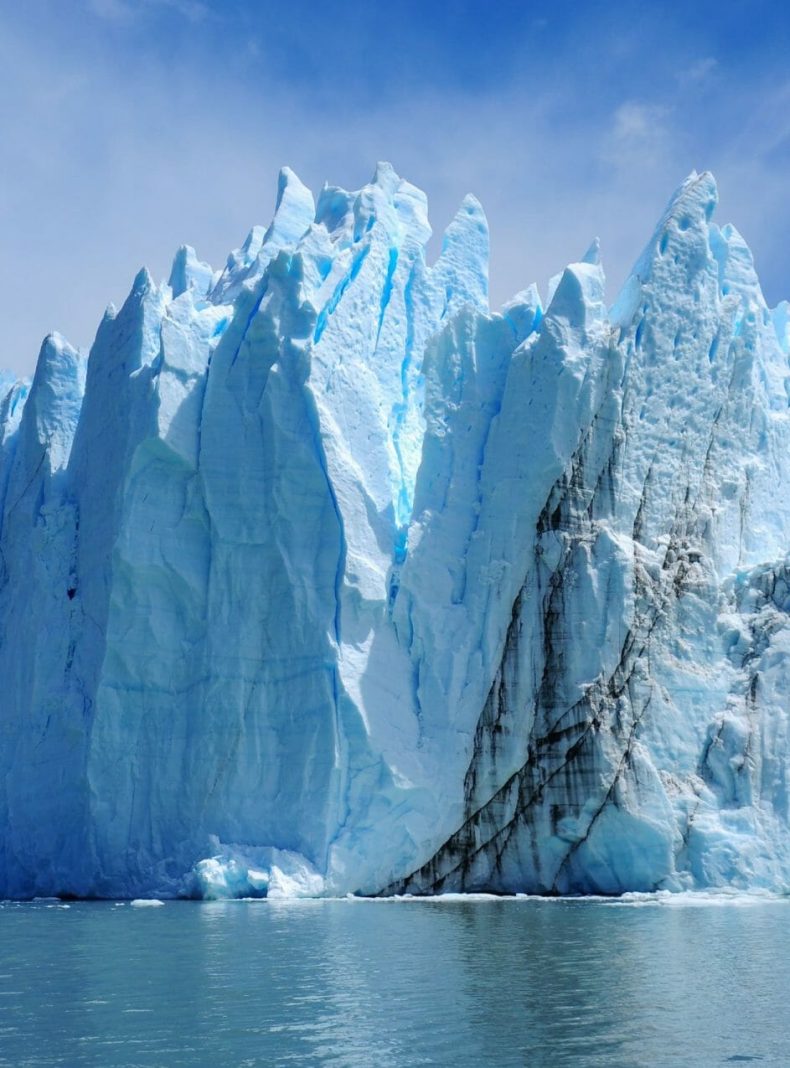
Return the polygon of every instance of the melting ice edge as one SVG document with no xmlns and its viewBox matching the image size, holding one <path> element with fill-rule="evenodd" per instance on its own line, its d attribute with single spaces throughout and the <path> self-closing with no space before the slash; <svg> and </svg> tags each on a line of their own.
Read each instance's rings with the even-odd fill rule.
<svg viewBox="0 0 790 1068">
<path fill-rule="evenodd" d="M 790 741 L 790 312 L 766 308 L 749 251 L 736 230 L 712 223 L 717 190 L 710 174 L 692 175 L 678 190 L 613 308 L 607 310 L 597 244 L 551 282 L 545 305 L 533 285 L 492 315 L 487 304 L 488 230 L 481 206 L 469 196 L 444 235 L 441 256 L 428 267 L 426 197 L 383 164 L 359 193 L 326 186 L 316 201 L 290 170 L 282 171 L 274 222 L 254 229 L 220 274 L 181 248 L 165 285 L 140 272 L 122 309 L 108 308 L 88 359 L 55 334 L 45 339 L 32 383 L 3 378 L 0 397 L 0 898 L 61 894 L 98 897 L 307 895 L 496 892 L 609 894 L 724 887 L 783 892 L 790 883 Z"/>
</svg>

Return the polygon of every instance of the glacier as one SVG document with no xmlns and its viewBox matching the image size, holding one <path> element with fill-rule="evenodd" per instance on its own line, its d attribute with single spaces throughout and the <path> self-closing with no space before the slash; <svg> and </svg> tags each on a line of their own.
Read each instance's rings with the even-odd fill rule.
<svg viewBox="0 0 790 1068">
<path fill-rule="evenodd" d="M 181 247 L 165 284 L 140 271 L 122 308 L 108 307 L 88 357 L 55 333 L 44 340 L 32 382 L 0 376 L 0 895 L 134 898 L 454 893 L 612 894 L 728 887 L 784 892 L 790 883 L 790 312 L 766 307 L 749 249 L 735 228 L 713 222 L 718 193 L 711 174 L 693 174 L 679 187 L 613 307 L 607 307 L 599 243 L 550 281 L 545 302 L 534 284 L 493 313 L 488 300 L 488 227 L 478 200 L 464 199 L 431 265 L 425 252 L 431 235 L 425 195 L 384 164 L 358 193 L 326 185 L 317 199 L 285 168 L 271 226 L 256 226 L 218 273 Z"/>
</svg>

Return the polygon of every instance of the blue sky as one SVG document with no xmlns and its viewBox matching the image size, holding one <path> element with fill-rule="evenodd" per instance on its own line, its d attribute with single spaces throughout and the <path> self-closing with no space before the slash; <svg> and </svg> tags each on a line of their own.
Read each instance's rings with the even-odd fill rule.
<svg viewBox="0 0 790 1068">
<path fill-rule="evenodd" d="M 535 280 L 544 291 L 547 279 L 600 235 L 612 300 L 673 190 L 691 169 L 713 169 L 720 187 L 719 221 L 733 221 L 752 246 L 770 304 L 790 295 L 790 7 L 775 1 L 663 3 L 474 0 L 374 3 L 297 0 L 27 0 L 23 6 L 0 0 L 0 313 L 6 326 L 0 364 L 29 373 L 45 332 L 58 328 L 76 344 L 89 345 L 105 304 L 122 300 L 141 264 L 165 277 L 174 248 L 186 241 L 218 267 L 254 223 L 269 221 L 279 167 L 288 162 L 313 189 L 328 181 L 355 189 L 369 179 L 377 159 L 386 159 L 429 194 L 434 229 L 441 233 L 466 191 L 476 193 L 484 204 L 492 230 L 492 304 Z"/>
</svg>

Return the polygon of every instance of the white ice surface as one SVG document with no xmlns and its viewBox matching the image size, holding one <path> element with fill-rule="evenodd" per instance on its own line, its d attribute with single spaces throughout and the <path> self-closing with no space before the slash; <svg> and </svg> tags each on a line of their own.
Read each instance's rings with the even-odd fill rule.
<svg viewBox="0 0 790 1068">
<path fill-rule="evenodd" d="M 767 309 L 746 244 L 734 228 L 713 223 L 717 192 L 711 175 L 692 175 L 678 190 L 610 312 L 598 244 L 552 280 L 545 308 L 534 285 L 493 314 L 487 305 L 488 229 L 480 203 L 467 196 L 446 232 L 435 265 L 425 259 L 430 232 L 425 195 L 384 164 L 358 193 L 327 186 L 316 199 L 287 168 L 281 173 L 274 221 L 257 227 L 218 273 L 182 246 L 166 285 L 141 270 L 122 309 L 108 309 L 87 359 L 56 334 L 45 340 L 32 383 L 0 379 L 0 827 L 0 897 L 66 893 L 132 898 L 342 895 L 349 892 L 653 892 L 716 888 L 782 892 L 790 881 L 789 771 L 790 614 L 790 329 L 787 304 Z"/>
</svg>

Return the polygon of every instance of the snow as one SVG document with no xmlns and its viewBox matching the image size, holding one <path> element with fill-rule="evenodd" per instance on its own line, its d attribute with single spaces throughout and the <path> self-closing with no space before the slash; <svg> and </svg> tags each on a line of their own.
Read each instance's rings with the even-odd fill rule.
<svg viewBox="0 0 790 1068">
<path fill-rule="evenodd" d="M 748 247 L 735 228 L 714 223 L 717 192 L 711 175 L 692 175 L 679 187 L 611 311 L 598 242 L 550 281 L 546 305 L 531 285 L 495 313 L 488 306 L 488 228 L 479 202 L 465 197 L 431 267 L 424 252 L 431 234 L 425 195 L 382 164 L 357 193 L 326 186 L 316 200 L 291 170 L 281 171 L 272 225 L 256 227 L 219 273 L 183 245 L 165 285 L 141 270 L 122 309 L 107 309 L 88 359 L 55 334 L 45 340 L 32 383 L 0 379 L 0 667 L 4 683 L 0 778 L 0 897 L 71 894 L 136 900 L 386 894 L 528 893 L 591 894 L 783 893 L 790 881 L 787 690 L 790 685 L 790 436 L 787 304 L 767 309 Z"/>
</svg>

